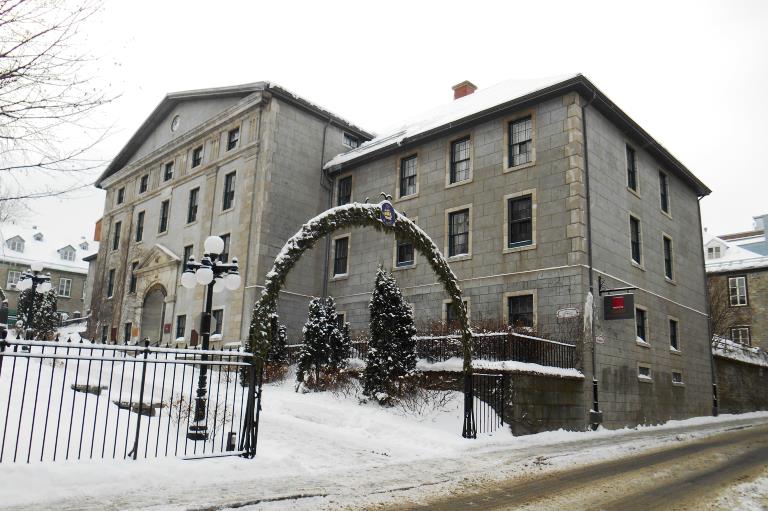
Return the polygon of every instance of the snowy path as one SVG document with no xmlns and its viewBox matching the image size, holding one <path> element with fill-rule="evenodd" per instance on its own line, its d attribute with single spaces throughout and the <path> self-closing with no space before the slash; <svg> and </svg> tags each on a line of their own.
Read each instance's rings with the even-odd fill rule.
<svg viewBox="0 0 768 511">
<path fill-rule="evenodd" d="M 614 458 L 658 446 L 717 433 L 738 424 L 768 423 L 768 413 L 681 421 L 654 428 L 580 433 L 557 432 L 514 438 L 505 430 L 479 440 L 464 440 L 459 436 L 460 398 L 441 412 L 426 413 L 419 421 L 404 416 L 395 409 L 384 410 L 374 405 L 358 405 L 354 398 L 335 397 L 330 394 L 294 394 L 291 383 L 265 387 L 264 406 L 257 458 L 253 461 L 232 458 L 188 461 L 169 459 L 137 461 L 95 461 L 3 466 L 3 476 L 0 480 L 0 508 L 7 509 L 173 509 L 212 509 L 248 505 L 248 509 L 337 509 L 352 506 L 385 504 L 401 499 L 417 499 L 515 475 L 574 466 Z"/>
</svg>

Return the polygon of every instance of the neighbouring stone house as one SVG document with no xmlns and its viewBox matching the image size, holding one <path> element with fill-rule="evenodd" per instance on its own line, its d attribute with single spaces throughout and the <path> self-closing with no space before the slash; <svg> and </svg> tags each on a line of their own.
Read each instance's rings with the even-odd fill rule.
<svg viewBox="0 0 768 511">
<path fill-rule="evenodd" d="M 82 258 L 98 250 L 98 243 L 83 236 L 68 236 L 51 229 L 43 229 L 36 226 L 26 227 L 10 223 L 0 224 L 0 286 L 4 287 L 8 302 L 10 319 L 16 316 L 19 292 L 16 285 L 22 273 L 30 269 L 30 265 L 35 262 L 43 263 L 43 274 L 50 274 L 52 287 L 57 293 L 57 311 L 71 318 L 85 315 L 89 306 L 86 293 L 86 278 L 89 265 Z"/>
<path fill-rule="evenodd" d="M 715 236 L 704 233 L 704 251 L 706 258 L 706 269 L 710 290 L 710 297 L 714 334 L 750 346 L 756 346 L 768 350 L 768 239 L 766 225 L 768 214 L 754 217 L 754 227 L 751 231 Z"/>
<path fill-rule="evenodd" d="M 712 403 L 712 361 L 698 199 L 711 191 L 583 75 L 557 79 L 507 82 L 478 91 L 469 81 L 454 87 L 455 100 L 376 137 L 271 83 L 170 94 L 161 102 L 96 183 L 107 192 L 103 219 L 104 241 L 95 262 L 91 336 L 134 343 L 145 336 L 163 343 L 182 336 L 190 340 L 198 327 L 204 289 L 182 289 L 179 280 L 187 254 L 201 255 L 203 239 L 212 234 L 228 237 L 228 253 L 240 259 L 243 288 L 214 296 L 215 327 L 225 341 L 245 339 L 251 310 L 272 261 L 286 240 L 308 219 L 330 206 L 391 195 L 394 207 L 420 225 L 444 252 L 460 281 L 472 322 L 505 323 L 578 344 L 579 367 L 588 382 L 580 386 L 583 426 L 593 405 L 593 375 L 607 427 L 708 414 Z M 280 296 L 279 311 L 293 338 L 299 337 L 309 297 L 330 294 L 353 329 L 364 329 L 376 266 L 391 268 L 420 322 L 452 320 L 452 308 L 432 272 L 410 245 L 369 229 L 340 231 L 303 256 Z M 601 280 L 606 288 L 634 288 L 634 305 L 627 320 L 606 320 L 598 287 Z"/>
</svg>

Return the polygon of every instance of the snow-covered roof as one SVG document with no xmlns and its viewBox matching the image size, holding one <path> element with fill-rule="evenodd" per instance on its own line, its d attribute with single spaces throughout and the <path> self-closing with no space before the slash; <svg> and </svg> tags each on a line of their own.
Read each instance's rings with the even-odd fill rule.
<svg viewBox="0 0 768 511">
<path fill-rule="evenodd" d="M 374 135 L 341 117 L 305 99 L 277 83 L 268 81 L 261 81 L 239 85 L 191 90 L 168 93 L 154 109 L 118 154 L 108 165 L 96 182 L 96 187 L 101 187 L 104 180 L 122 168 L 141 145 L 151 134 L 155 128 L 180 102 L 193 100 L 232 97 L 246 98 L 253 93 L 263 91 L 271 94 L 311 112 L 365 139 L 370 139 Z"/>
<path fill-rule="evenodd" d="M 513 99 L 518 98 L 578 76 L 573 74 L 539 79 L 518 79 L 505 81 L 475 92 L 453 101 L 422 113 L 404 122 L 385 130 L 371 141 L 363 143 L 359 147 L 337 156 L 332 159 L 326 164 L 326 169 L 336 166 L 382 148 L 402 144 L 404 140 L 459 120 L 469 116 L 489 109 Z"/>
<path fill-rule="evenodd" d="M 701 197 L 711 193 L 710 189 L 665 148 L 625 113 L 581 73 L 536 79 L 517 79 L 507 81 L 485 88 L 423 113 L 382 132 L 372 140 L 364 143 L 358 147 L 331 159 L 323 168 L 336 172 L 347 166 L 356 165 L 383 153 L 449 130 L 456 130 L 480 121 L 488 120 L 533 101 L 540 101 L 572 91 L 579 91 L 597 109 L 629 135 L 639 140 L 650 154 L 672 171 L 678 173 Z"/>
<path fill-rule="evenodd" d="M 705 252 L 705 267 L 707 273 L 716 273 L 749 269 L 768 268 L 768 257 L 742 247 L 739 243 L 721 238 L 704 232 L 703 237 L 704 247 L 719 245 L 721 248 L 720 257 L 715 259 L 708 259 Z"/>
<path fill-rule="evenodd" d="M 82 259 L 98 250 L 98 242 L 76 234 L 62 232 L 52 229 L 46 229 L 40 226 L 29 227 L 10 223 L 0 224 L 0 261 L 12 262 L 27 266 L 34 262 L 41 262 L 46 269 L 86 274 L 88 269 L 88 263 Z M 11 250 L 6 241 L 20 236 L 24 241 L 24 248 L 23 252 Z M 73 261 L 62 259 L 62 250 L 66 248 L 75 251 L 75 257 Z M 87 241 L 89 250 L 83 250 L 79 247 L 83 241 Z M 41 239 L 37 234 L 43 234 Z"/>
</svg>

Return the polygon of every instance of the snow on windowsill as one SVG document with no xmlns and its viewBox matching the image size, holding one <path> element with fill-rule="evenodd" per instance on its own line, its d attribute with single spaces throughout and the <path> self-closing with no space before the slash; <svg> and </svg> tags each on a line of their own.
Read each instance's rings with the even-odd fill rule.
<svg viewBox="0 0 768 511">
<path fill-rule="evenodd" d="M 638 376 L 638 380 L 647 383 L 652 383 L 652 381 L 653 381 L 651 376 L 648 376 L 639 374 Z"/>
<path fill-rule="evenodd" d="M 638 336 L 637 338 L 636 336 L 636 344 L 637 344 L 641 346 L 650 348 L 650 344 L 646 341 Z"/>
</svg>

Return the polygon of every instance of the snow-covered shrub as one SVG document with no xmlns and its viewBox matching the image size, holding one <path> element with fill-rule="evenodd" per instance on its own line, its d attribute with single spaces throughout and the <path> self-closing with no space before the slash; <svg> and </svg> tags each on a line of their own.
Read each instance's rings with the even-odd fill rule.
<svg viewBox="0 0 768 511">
<path fill-rule="evenodd" d="M 273 336 L 273 339 L 270 343 L 264 370 L 264 379 L 267 383 L 281 380 L 287 375 L 288 369 L 287 328 L 279 322 L 279 318 L 277 314 L 273 314 L 270 319 Z"/>
<path fill-rule="evenodd" d="M 52 338 L 58 326 L 59 320 L 57 313 L 57 298 L 55 290 L 52 289 L 45 293 L 39 293 L 30 289 L 25 290 L 20 293 L 17 307 L 18 311 L 18 320 L 21 321 L 24 329 L 32 329 L 34 337 L 40 339 L 47 339 Z"/>
<path fill-rule="evenodd" d="M 304 342 L 299 353 L 297 376 L 297 381 L 313 388 L 325 388 L 323 377 L 336 374 L 344 369 L 350 353 L 351 343 L 348 324 L 340 325 L 334 300 L 330 298 L 316 298 L 310 301 L 307 321 L 303 329 Z"/>
<path fill-rule="evenodd" d="M 416 331 L 411 307 L 405 300 L 393 276 L 380 267 L 377 272 L 374 288 L 369 306 L 370 316 L 370 337 L 365 370 L 363 374 L 363 394 L 376 400 L 381 404 L 390 404 L 401 395 L 401 383 L 404 378 L 413 374 L 416 366 L 416 344 L 414 337 Z"/>
</svg>

